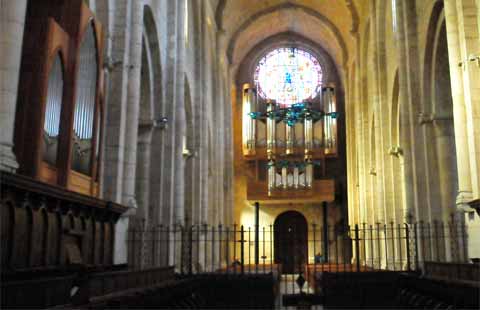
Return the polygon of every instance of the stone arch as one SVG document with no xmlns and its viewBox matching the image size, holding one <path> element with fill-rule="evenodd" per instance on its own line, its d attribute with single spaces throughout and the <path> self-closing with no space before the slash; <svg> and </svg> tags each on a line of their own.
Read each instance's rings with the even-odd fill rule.
<svg viewBox="0 0 480 310">
<path fill-rule="evenodd" d="M 309 7 L 294 3 L 286 2 L 278 5 L 269 7 L 250 16 L 238 27 L 232 35 L 229 41 L 227 51 L 227 56 L 230 63 L 233 63 L 233 54 L 237 41 L 243 31 L 254 25 L 257 20 L 263 17 L 282 10 L 297 10 L 305 13 L 310 16 L 311 16 L 327 27 L 332 33 L 337 41 L 341 49 L 343 63 L 345 64 L 348 59 L 348 50 L 346 44 L 340 31 L 332 21 L 319 12 Z"/>
<path fill-rule="evenodd" d="M 458 179 L 454 129 L 453 116 L 453 105 L 451 89 L 449 61 L 445 19 L 442 1 L 437 1 L 433 6 L 428 25 L 424 64 L 424 83 L 423 88 L 425 100 L 422 113 L 422 117 L 428 141 L 434 142 L 427 145 L 428 171 L 430 175 L 431 209 L 429 213 L 430 220 L 439 220 L 448 221 L 450 214 L 454 211 Z"/>
<path fill-rule="evenodd" d="M 138 208 L 137 213 L 137 218 L 143 222 L 149 218 L 149 207 L 150 163 L 150 159 L 152 139 L 152 132 L 154 125 L 154 92 L 155 85 L 153 75 L 152 55 L 148 35 L 148 29 L 145 24 L 142 39 L 141 66 L 140 75 L 140 104 L 139 111 L 137 147 L 135 194 Z M 148 14 L 148 9 L 145 8 L 144 15 Z"/>
<path fill-rule="evenodd" d="M 279 214 L 275 219 L 273 227 L 274 227 L 274 260 L 276 264 L 282 264 L 282 273 L 292 273 L 297 270 L 297 265 L 302 265 L 308 261 L 308 225 L 306 217 L 301 212 L 291 210 Z"/>
<path fill-rule="evenodd" d="M 439 27 L 439 23 L 441 23 L 441 19 L 444 19 L 443 6 L 443 1 L 436 1 L 433 5 L 429 21 L 427 31 L 425 51 L 424 58 L 424 74 L 428 79 L 424 80 L 423 90 L 425 95 L 428 99 L 432 94 L 434 86 L 434 79 L 430 79 L 434 73 L 434 64 L 433 60 L 435 55 L 435 47 L 438 34 Z M 428 113 L 432 112 L 433 102 L 425 101 L 429 103 L 422 107 L 422 112 Z"/>
<path fill-rule="evenodd" d="M 130 222 L 130 235 L 137 240 L 129 244 L 128 259 L 132 265 L 142 268 L 153 263 L 148 260 L 152 257 L 153 249 L 151 244 L 144 246 L 145 231 L 158 224 L 159 216 L 159 179 L 161 179 L 161 167 L 152 163 L 162 161 L 162 140 L 158 133 L 159 121 L 163 113 L 161 85 L 162 85 L 159 47 L 157 30 L 154 15 L 150 6 L 143 5 L 143 21 L 141 47 L 140 81 L 139 86 L 140 90 L 137 140 L 135 186 L 135 194 L 137 205 L 136 216 Z M 106 244 L 103 259 L 110 259 L 110 244 Z M 105 235 L 113 233 L 109 225 L 101 224 Z"/>
<path fill-rule="evenodd" d="M 265 56 L 268 52 L 277 48 L 291 46 L 293 45 L 310 53 L 318 60 L 322 70 L 323 76 L 323 83 L 326 84 L 331 81 L 326 80 L 335 73 L 332 68 L 333 64 L 330 65 L 332 57 L 326 50 L 313 41 L 296 32 L 289 31 L 277 34 L 268 38 L 254 46 L 247 54 L 242 61 L 235 75 L 238 83 L 238 80 L 245 76 L 246 74 L 251 77 L 250 83 L 253 83 L 253 73 L 258 62 L 261 58 Z M 247 66 L 244 66 L 246 59 L 249 59 Z"/>
<path fill-rule="evenodd" d="M 225 9 L 226 3 L 228 1 L 224 0 L 219 0 L 219 1 L 215 10 L 215 19 L 217 27 L 217 29 L 223 29 L 223 13 Z"/>
<path fill-rule="evenodd" d="M 146 48 L 148 45 L 148 58 L 143 58 L 148 60 L 148 78 L 145 76 L 145 83 L 149 83 L 150 90 L 149 107 L 150 117 L 146 117 L 148 126 L 147 134 L 145 137 L 147 142 L 145 146 L 148 146 L 144 153 L 148 160 L 148 187 L 147 192 L 143 194 L 148 196 L 146 207 L 149 221 L 144 224 L 151 228 L 160 223 L 160 207 L 162 199 L 162 164 L 152 165 L 153 160 L 158 163 L 162 163 L 164 158 L 164 149 L 162 125 L 159 121 L 165 116 L 164 96 L 162 87 L 163 83 L 161 55 L 158 30 L 154 13 L 150 6 L 145 5 L 143 21 L 144 25 L 143 38 Z"/>
</svg>

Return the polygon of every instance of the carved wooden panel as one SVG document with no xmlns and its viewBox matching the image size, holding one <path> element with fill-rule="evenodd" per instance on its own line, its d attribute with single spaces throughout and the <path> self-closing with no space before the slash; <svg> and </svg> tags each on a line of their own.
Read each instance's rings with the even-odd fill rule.
<svg viewBox="0 0 480 310">
<path fill-rule="evenodd" d="M 78 263 L 94 265 L 111 265 L 113 261 L 113 226 L 120 215 L 126 208 L 118 205 L 60 189 L 34 180 L 26 177 L 2 172 L 0 176 L 2 180 L 1 185 L 0 205 L 2 226 L 1 231 L 1 241 L 2 273 L 18 270 L 40 269 L 47 267 L 59 267 L 74 263 Z"/>
</svg>

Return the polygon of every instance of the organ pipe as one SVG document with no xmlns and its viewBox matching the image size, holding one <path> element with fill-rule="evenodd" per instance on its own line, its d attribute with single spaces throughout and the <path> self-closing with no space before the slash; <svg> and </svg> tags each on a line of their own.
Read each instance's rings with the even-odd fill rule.
<svg viewBox="0 0 480 310">
<path fill-rule="evenodd" d="M 251 113 L 257 112 L 257 101 L 256 90 L 249 85 L 251 84 L 244 84 L 243 89 L 243 98 L 242 102 L 243 108 L 243 131 L 244 153 L 246 155 L 251 155 L 255 154 L 256 127 L 256 121 L 253 116 L 251 118 Z"/>
<path fill-rule="evenodd" d="M 313 179 L 313 164 L 311 160 L 309 159 L 308 158 L 306 163 L 305 170 L 305 187 L 310 188 L 312 187 Z"/>
<path fill-rule="evenodd" d="M 282 185 L 283 189 L 287 189 L 288 185 L 288 178 L 287 171 L 287 167 L 282 167 L 281 172 Z"/>
<path fill-rule="evenodd" d="M 269 157 L 275 154 L 276 148 L 276 124 L 275 115 L 274 117 L 273 112 L 275 109 L 275 104 L 274 102 L 269 100 L 267 103 L 267 153 Z"/>
<path fill-rule="evenodd" d="M 336 107 L 335 96 L 333 87 L 327 87 L 323 89 L 323 104 L 325 109 L 324 124 L 324 130 L 325 148 L 327 153 L 332 153 L 336 151 L 336 137 L 337 133 L 336 128 Z"/>
<path fill-rule="evenodd" d="M 72 167 L 75 170 L 86 174 L 90 174 L 90 169 L 93 129 L 96 101 L 97 72 L 98 68 L 96 56 L 97 56 L 94 32 L 93 31 L 93 25 L 87 28 L 86 35 L 80 49 L 80 57 L 77 75 L 77 94 L 74 113 L 74 123 L 73 125 L 74 135 Z"/>
<path fill-rule="evenodd" d="M 334 153 L 336 153 L 337 143 L 337 132 L 336 105 L 336 96 L 333 88 L 331 88 L 331 99 L 330 103 L 331 103 L 330 111 L 331 115 L 330 116 L 331 120 L 331 124 L 332 144 L 332 148 Z"/>
<path fill-rule="evenodd" d="M 287 123 L 285 127 L 285 131 L 286 147 L 286 154 L 293 154 L 294 150 L 293 151 L 294 143 L 294 125 L 293 125 Z"/>
<path fill-rule="evenodd" d="M 275 188 L 276 184 L 276 173 L 275 162 L 272 160 L 270 160 L 268 164 L 268 190 L 269 192 Z"/>
<path fill-rule="evenodd" d="M 309 154 L 312 152 L 313 148 L 313 121 L 311 116 L 307 116 L 304 120 L 304 132 L 305 154 Z"/>
<path fill-rule="evenodd" d="M 293 187 L 296 189 L 298 189 L 299 185 L 299 169 L 296 165 L 293 170 Z"/>
<path fill-rule="evenodd" d="M 58 54 L 55 59 L 49 74 L 44 123 L 44 131 L 46 135 L 45 140 L 43 159 L 54 166 L 56 163 L 58 140 L 59 131 L 63 90 L 63 82 L 61 58 Z"/>
</svg>

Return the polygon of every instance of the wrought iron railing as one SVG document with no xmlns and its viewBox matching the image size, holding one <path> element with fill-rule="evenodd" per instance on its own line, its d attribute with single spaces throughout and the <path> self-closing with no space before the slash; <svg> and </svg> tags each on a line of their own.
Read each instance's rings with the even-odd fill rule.
<svg viewBox="0 0 480 310">
<path fill-rule="evenodd" d="M 147 229 L 131 228 L 128 233 L 129 265 L 135 268 L 144 268 L 158 266 L 175 266 L 177 272 L 181 274 L 210 273 L 259 273 L 274 272 L 292 274 L 302 273 L 307 277 L 320 271 L 342 272 L 347 271 L 356 272 L 382 270 L 403 271 L 412 271 L 421 269 L 426 261 L 453 262 L 465 262 L 467 257 L 466 246 L 468 240 L 464 223 L 452 221 L 447 223 L 440 222 L 426 223 L 422 222 L 406 224 L 359 224 L 351 226 L 338 225 L 330 226 L 311 225 L 302 229 L 291 227 L 284 229 L 271 225 L 257 228 L 239 225 L 225 226 L 196 225 L 188 227 L 178 225 L 170 226 L 159 226 Z"/>
</svg>

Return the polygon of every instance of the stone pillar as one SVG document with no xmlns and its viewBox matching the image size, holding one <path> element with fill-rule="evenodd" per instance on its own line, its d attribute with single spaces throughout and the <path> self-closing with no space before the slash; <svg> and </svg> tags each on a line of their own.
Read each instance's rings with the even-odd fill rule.
<svg viewBox="0 0 480 310">
<path fill-rule="evenodd" d="M 12 151 L 13 143 L 14 127 L 19 76 L 22 51 L 22 46 L 27 0 L 18 0 L 14 1 L 8 0 L 1 0 L 0 5 L 1 18 L 0 31 L 0 99 L 0 171 L 4 171 L 15 172 L 18 167 L 16 158 Z"/>
<path fill-rule="evenodd" d="M 460 223 L 466 222 L 468 238 L 459 240 L 460 249 L 467 248 L 466 256 L 475 257 L 479 254 L 478 247 L 480 240 L 477 230 L 480 225 L 480 217 L 467 205 L 470 201 L 480 197 L 480 138 L 480 82 L 480 65 L 478 61 L 472 61 L 470 56 L 479 55 L 480 48 L 479 27 L 480 20 L 478 15 L 479 9 L 475 10 L 475 0 L 445 0 L 445 14 L 451 78 L 457 159 L 459 190 L 457 197 L 457 205 L 459 212 L 467 211 L 465 216 L 455 216 Z M 469 257 L 462 257 L 465 261 Z"/>
<path fill-rule="evenodd" d="M 176 89 L 173 104 L 175 107 L 175 148 L 174 152 L 175 156 L 174 190 L 173 219 L 173 224 L 183 225 L 185 218 L 185 201 L 184 197 L 185 193 L 185 159 L 183 153 L 183 140 L 187 133 L 186 130 L 185 91 L 185 72 L 184 68 L 185 58 L 185 34 L 184 29 L 185 17 L 185 9 L 186 1 L 177 1 L 177 25 L 176 38 L 177 42 L 176 65 L 173 85 Z"/>
<path fill-rule="evenodd" d="M 226 205 L 225 216 L 226 221 L 226 225 L 233 225 L 234 194 L 233 182 L 234 174 L 234 159 L 233 130 L 232 107 L 232 102 L 230 90 L 230 72 L 228 72 L 225 81 L 226 92 L 225 93 L 225 126 L 226 130 L 225 139 L 225 146 L 226 150 L 225 159 L 226 174 L 224 183 L 226 187 L 225 195 L 226 197 L 225 201 Z M 227 60 L 226 55 L 225 57 L 225 63 Z"/>
<path fill-rule="evenodd" d="M 138 136 L 137 162 L 136 180 L 135 187 L 136 198 L 139 208 L 136 213 L 138 218 L 147 221 L 150 219 L 149 207 L 150 201 L 150 180 L 151 158 L 151 151 L 152 137 L 154 124 L 153 123 L 141 124 L 140 123 Z"/>
<path fill-rule="evenodd" d="M 164 149 L 162 167 L 162 201 L 159 207 L 163 209 L 159 213 L 159 223 L 166 225 L 172 225 L 174 197 L 174 179 L 176 175 L 175 148 L 175 142 L 181 144 L 181 140 L 176 142 L 175 138 L 175 134 L 177 122 L 175 121 L 176 117 L 175 97 L 176 95 L 176 81 L 175 77 L 176 73 L 177 43 L 177 8 L 176 1 L 167 1 L 167 17 L 168 17 L 166 30 L 167 32 L 166 56 L 165 69 L 165 115 L 168 119 L 168 126 L 164 133 Z"/>
<path fill-rule="evenodd" d="M 112 29 L 106 38 L 111 37 L 111 45 L 107 45 L 106 56 L 108 61 L 106 64 L 109 71 L 108 74 L 106 93 L 105 142 L 103 147 L 104 173 L 102 177 L 104 190 L 103 195 L 104 199 L 121 202 L 122 196 L 123 182 L 124 138 L 126 119 L 126 103 L 127 95 L 126 88 L 128 81 L 128 67 L 129 57 L 128 53 L 129 23 L 130 7 L 127 0 L 109 1 L 112 6 L 108 11 L 109 20 L 115 23 L 113 26 L 105 25 L 106 29 Z"/>
<path fill-rule="evenodd" d="M 480 198 L 480 103 L 480 59 L 475 57 L 480 57 L 480 36 L 478 30 L 479 17 L 474 15 L 479 11 L 475 11 L 476 5 L 474 0 L 457 0 L 458 28 L 459 26 L 460 43 L 464 61 L 465 61 L 463 74 L 464 78 L 463 83 L 464 87 L 467 123 L 468 142 L 469 148 L 471 173 L 472 193 L 474 199 Z M 473 56 L 476 60 L 472 60 Z"/>
<path fill-rule="evenodd" d="M 425 135 L 417 120 L 417 116 L 419 112 L 418 98 L 422 98 L 420 90 L 420 78 L 418 68 L 420 67 L 418 43 L 417 20 L 414 1 L 396 1 L 396 14 L 399 27 L 397 31 L 397 42 L 399 69 L 399 94 L 401 102 L 400 107 L 400 145 L 403 150 L 404 162 L 405 198 L 405 204 L 415 210 L 415 218 L 418 220 L 426 220 L 428 216 L 429 196 L 424 194 L 428 192 L 428 177 L 426 169 L 425 153 L 426 149 Z"/>
<path fill-rule="evenodd" d="M 445 0 L 445 13 L 450 69 L 452 92 L 455 138 L 457 158 L 458 180 L 458 185 L 457 206 L 465 206 L 473 197 L 472 192 L 471 171 L 469 155 L 468 136 L 466 109 L 466 100 L 464 92 L 463 77 L 463 68 L 458 66 L 462 59 L 462 52 L 460 46 L 460 42 L 456 4 L 456 0 Z"/>
<path fill-rule="evenodd" d="M 131 27 L 129 49 L 127 96 L 125 137 L 123 179 L 122 202 L 127 205 L 136 206 L 135 195 L 135 186 L 136 162 L 139 120 L 140 100 L 141 67 L 142 61 L 142 45 L 143 23 L 143 1 L 132 1 L 131 16 Z"/>
</svg>

